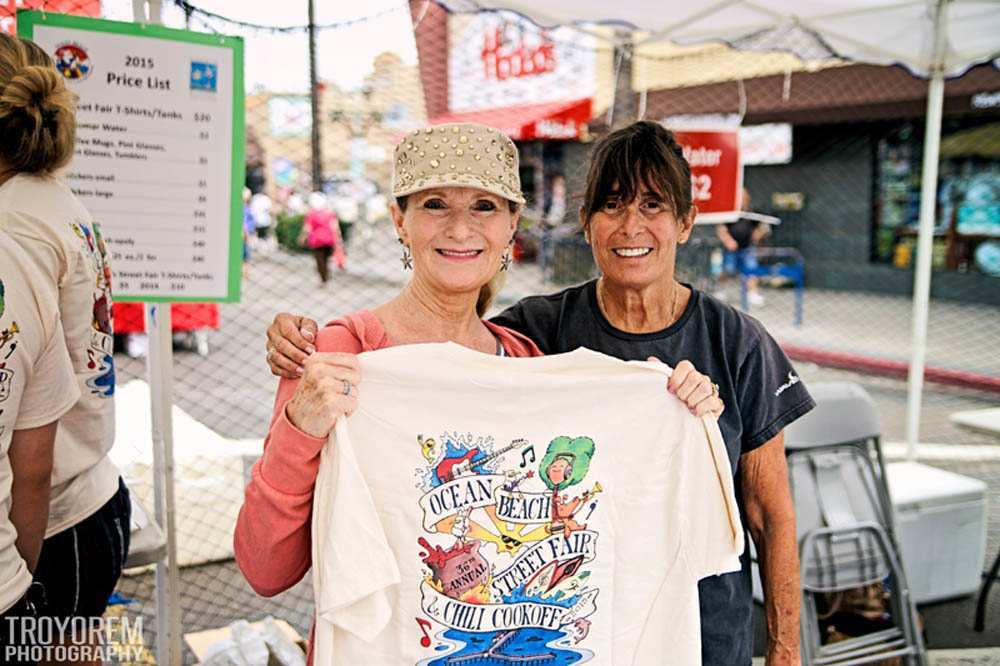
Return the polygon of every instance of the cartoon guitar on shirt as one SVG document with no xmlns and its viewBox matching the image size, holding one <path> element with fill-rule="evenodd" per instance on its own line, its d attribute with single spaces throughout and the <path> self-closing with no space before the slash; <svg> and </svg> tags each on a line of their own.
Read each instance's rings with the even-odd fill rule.
<svg viewBox="0 0 1000 666">
<path fill-rule="evenodd" d="M 481 453 L 479 447 L 473 448 L 460 457 L 446 458 L 437 465 L 435 472 L 439 480 L 443 483 L 448 483 L 459 477 L 474 473 L 473 468 L 487 464 L 514 449 L 527 444 L 527 440 L 519 439 L 513 441 L 510 445 L 477 460 L 472 459 Z"/>
</svg>

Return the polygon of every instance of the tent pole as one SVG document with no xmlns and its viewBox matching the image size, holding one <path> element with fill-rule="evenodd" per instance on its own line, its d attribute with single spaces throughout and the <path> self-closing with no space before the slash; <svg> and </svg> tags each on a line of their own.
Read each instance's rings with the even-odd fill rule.
<svg viewBox="0 0 1000 666">
<path fill-rule="evenodd" d="M 938 0 L 935 15 L 934 55 L 930 70 L 931 76 L 928 92 L 921 184 L 918 238 L 913 297 L 912 342 L 911 362 L 909 366 L 906 426 L 907 460 L 916 460 L 927 345 L 933 241 L 936 205 L 939 155 L 944 93 L 945 15 L 946 0 Z"/>
</svg>

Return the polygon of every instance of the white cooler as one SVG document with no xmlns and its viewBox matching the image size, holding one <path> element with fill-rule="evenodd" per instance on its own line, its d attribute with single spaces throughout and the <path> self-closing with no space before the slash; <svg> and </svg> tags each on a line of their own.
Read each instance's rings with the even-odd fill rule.
<svg viewBox="0 0 1000 666">
<path fill-rule="evenodd" d="M 896 531 L 904 568 L 914 602 L 918 604 L 958 597 L 978 592 L 981 582 L 986 543 L 986 484 L 982 481 L 918 463 L 897 462 L 887 464 L 887 478 L 894 509 Z M 751 543 L 753 587 L 753 595 L 758 603 L 762 602 L 762 588 L 755 549 Z"/>
<path fill-rule="evenodd" d="M 896 462 L 887 465 L 887 478 L 890 494 L 895 510 L 896 534 L 907 579 L 913 600 L 919 604 L 973 594 L 979 590 L 986 546 L 986 484 L 982 481 L 918 463 Z"/>
</svg>

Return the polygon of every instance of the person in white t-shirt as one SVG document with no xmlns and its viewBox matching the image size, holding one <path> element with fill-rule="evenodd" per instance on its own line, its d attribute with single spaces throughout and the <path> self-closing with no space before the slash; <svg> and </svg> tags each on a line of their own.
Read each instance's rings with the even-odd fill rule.
<svg viewBox="0 0 1000 666">
<path fill-rule="evenodd" d="M 115 374 L 112 353 L 111 275 L 99 226 L 69 188 L 53 174 L 69 162 L 74 152 L 76 95 L 69 91 L 48 55 L 33 42 L 0 34 L 0 158 L 0 230 L 9 236 L 38 275 L 38 287 L 53 291 L 80 397 L 60 419 L 56 437 L 51 494 L 45 539 L 34 580 L 44 586 L 47 603 L 43 613 L 56 617 L 101 617 L 119 577 L 128 551 L 130 503 L 128 493 L 108 455 L 114 441 L 114 403 Z"/>
<path fill-rule="evenodd" d="M 252 195 L 249 206 L 254 222 L 258 242 L 258 246 L 262 252 L 270 252 L 274 247 L 274 242 L 271 237 L 272 219 L 272 199 L 262 192 Z"/>
<path fill-rule="evenodd" d="M 21 620 L 29 622 L 36 617 L 42 590 L 32 584 L 32 574 L 36 569 L 44 535 L 57 422 L 78 400 L 79 391 L 66 348 L 55 293 L 43 287 L 44 282 L 8 235 L 0 233 L 0 664 L 33 663 L 25 656 L 7 649 L 27 646 L 20 644 Z"/>
</svg>

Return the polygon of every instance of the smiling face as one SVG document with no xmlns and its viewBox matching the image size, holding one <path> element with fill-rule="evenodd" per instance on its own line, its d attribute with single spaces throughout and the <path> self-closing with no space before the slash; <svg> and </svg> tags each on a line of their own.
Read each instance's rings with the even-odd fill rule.
<svg viewBox="0 0 1000 666">
<path fill-rule="evenodd" d="M 440 455 L 440 448 L 434 438 L 427 438 L 425 439 L 418 435 L 418 442 L 420 446 L 423 457 L 430 463 L 434 463 Z"/>
<path fill-rule="evenodd" d="M 549 465 L 546 471 L 547 477 L 556 488 L 563 483 L 568 477 L 568 471 L 570 467 L 570 463 L 565 458 L 557 458 Z"/>
<path fill-rule="evenodd" d="M 609 134 L 595 145 L 580 214 L 587 239 L 606 282 L 625 289 L 640 289 L 672 281 L 677 245 L 687 241 L 697 210 L 693 205 L 690 168 L 674 135 L 657 122 L 640 121 Z"/>
<path fill-rule="evenodd" d="M 413 259 L 414 278 L 421 281 L 427 287 L 444 295 L 479 291 L 500 269 L 502 256 L 515 232 L 518 215 L 504 198 L 479 189 L 462 187 L 440 187 L 417 192 L 408 196 L 404 212 L 394 204 L 392 214 L 399 238 L 410 248 Z"/>
<path fill-rule="evenodd" d="M 693 226 L 694 212 L 693 208 L 685 217 L 678 219 L 668 199 L 661 194 L 640 184 L 635 188 L 636 196 L 632 201 L 624 201 L 618 186 L 613 187 L 597 211 L 584 221 L 585 236 L 592 249 L 595 260 L 608 283 L 631 289 L 643 289 L 659 283 L 669 283 L 673 278 L 677 247 L 688 240 Z"/>
</svg>

